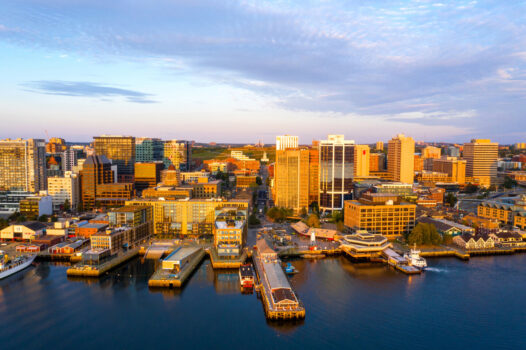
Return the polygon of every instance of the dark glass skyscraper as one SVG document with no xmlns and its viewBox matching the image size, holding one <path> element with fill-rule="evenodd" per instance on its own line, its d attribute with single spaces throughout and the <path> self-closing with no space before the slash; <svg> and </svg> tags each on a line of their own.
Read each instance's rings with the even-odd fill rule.
<svg viewBox="0 0 526 350">
<path fill-rule="evenodd" d="M 94 147 L 97 155 L 103 155 L 112 161 L 112 164 L 117 165 L 117 170 L 118 182 L 133 182 L 134 174 L 134 166 L 136 159 L 135 137 L 127 136 L 103 135 L 94 137 Z"/>
</svg>

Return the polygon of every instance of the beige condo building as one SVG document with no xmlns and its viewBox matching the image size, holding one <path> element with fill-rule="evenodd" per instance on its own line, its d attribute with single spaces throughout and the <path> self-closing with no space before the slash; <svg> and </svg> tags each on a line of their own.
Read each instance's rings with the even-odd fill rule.
<svg viewBox="0 0 526 350">
<path fill-rule="evenodd" d="M 414 164 L 415 142 L 412 137 L 407 137 L 403 134 L 399 134 L 388 142 L 388 171 L 393 181 L 396 181 L 404 183 L 414 183 Z"/>
<path fill-rule="evenodd" d="M 466 176 L 478 181 L 481 186 L 488 187 L 495 183 L 497 176 L 498 144 L 488 139 L 474 139 L 469 143 L 464 144 L 463 151 L 463 157 L 466 161 Z"/>
</svg>

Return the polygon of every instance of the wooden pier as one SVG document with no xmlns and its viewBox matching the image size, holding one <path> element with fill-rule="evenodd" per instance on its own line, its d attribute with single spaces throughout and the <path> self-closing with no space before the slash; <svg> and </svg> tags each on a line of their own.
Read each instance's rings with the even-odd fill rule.
<svg viewBox="0 0 526 350">
<path fill-rule="evenodd" d="M 273 320 L 288 320 L 301 319 L 305 318 L 305 308 L 293 290 L 277 258 L 277 254 L 265 243 L 257 242 L 258 250 L 254 252 L 253 259 L 258 283 L 256 287 L 257 292 L 260 293 L 265 312 L 266 318 Z"/>
<path fill-rule="evenodd" d="M 164 270 L 161 266 L 152 276 L 148 282 L 148 286 L 152 288 L 178 288 L 182 287 L 194 270 L 201 262 L 205 256 L 205 252 L 202 248 L 198 248 L 200 249 L 196 255 L 192 257 L 190 261 L 177 273 Z"/>
<path fill-rule="evenodd" d="M 114 257 L 110 260 L 103 263 L 99 265 L 85 265 L 81 263 L 77 264 L 73 266 L 67 270 L 67 276 L 93 277 L 99 277 L 110 270 L 127 261 L 138 255 L 139 248 L 135 248 Z"/>
</svg>

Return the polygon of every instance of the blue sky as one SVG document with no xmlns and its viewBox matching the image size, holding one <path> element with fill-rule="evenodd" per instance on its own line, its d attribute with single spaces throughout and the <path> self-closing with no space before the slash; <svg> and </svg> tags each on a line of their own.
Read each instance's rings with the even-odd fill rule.
<svg viewBox="0 0 526 350">
<path fill-rule="evenodd" d="M 418 140 L 463 142 L 475 137 L 488 137 L 505 144 L 526 140 L 526 1 L 428 1 L 424 0 L 402 1 L 293 1 L 111 0 L 2 0 L 0 4 L 0 92 L 2 99 L 0 115 L 5 127 L 0 129 L 0 137 L 45 137 L 45 132 L 74 141 L 89 141 L 94 134 L 111 133 L 223 142 L 273 142 L 276 134 L 299 134 L 301 144 L 322 138 L 331 133 L 341 133 L 359 142 L 385 140 L 402 131 Z"/>
</svg>

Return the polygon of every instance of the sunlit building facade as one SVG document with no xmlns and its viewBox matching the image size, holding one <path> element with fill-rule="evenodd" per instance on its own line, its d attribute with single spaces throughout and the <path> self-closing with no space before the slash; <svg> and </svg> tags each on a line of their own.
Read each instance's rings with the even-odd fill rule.
<svg viewBox="0 0 526 350">
<path fill-rule="evenodd" d="M 0 190 L 13 191 L 23 191 L 36 193 L 47 188 L 47 184 L 45 146 L 45 141 L 41 139 L 29 139 L 25 140 L 21 139 L 12 140 L 10 139 L 0 140 Z"/>
<path fill-rule="evenodd" d="M 117 166 L 117 176 L 118 182 L 133 182 L 134 172 L 134 166 L 136 159 L 135 137 L 130 136 L 108 135 L 103 135 L 94 137 L 94 143 L 95 153 L 98 155 L 102 155 L 111 160 L 112 164 Z"/>
</svg>

